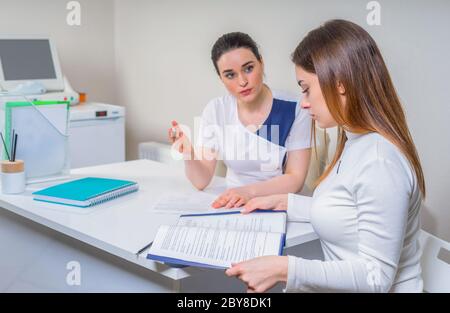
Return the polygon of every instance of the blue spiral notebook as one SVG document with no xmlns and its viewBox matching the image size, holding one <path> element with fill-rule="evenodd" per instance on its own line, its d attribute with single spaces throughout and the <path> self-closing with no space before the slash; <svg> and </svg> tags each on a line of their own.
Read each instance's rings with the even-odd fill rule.
<svg viewBox="0 0 450 313">
<path fill-rule="evenodd" d="M 34 192 L 33 197 L 34 200 L 60 204 L 81 207 L 88 207 L 137 191 L 139 187 L 137 183 L 132 181 L 92 177 L 83 178 L 60 184 Z"/>
</svg>

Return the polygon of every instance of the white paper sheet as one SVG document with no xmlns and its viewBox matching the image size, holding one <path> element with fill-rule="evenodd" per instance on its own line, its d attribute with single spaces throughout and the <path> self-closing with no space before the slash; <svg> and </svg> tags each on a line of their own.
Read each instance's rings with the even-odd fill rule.
<svg viewBox="0 0 450 313">
<path fill-rule="evenodd" d="M 216 195 L 198 191 L 199 192 L 193 192 L 176 192 L 166 193 L 161 196 L 156 203 L 152 209 L 159 213 L 176 214 L 196 213 L 200 213 L 212 211 L 213 212 L 219 211 L 210 206 L 218 196 Z"/>
</svg>

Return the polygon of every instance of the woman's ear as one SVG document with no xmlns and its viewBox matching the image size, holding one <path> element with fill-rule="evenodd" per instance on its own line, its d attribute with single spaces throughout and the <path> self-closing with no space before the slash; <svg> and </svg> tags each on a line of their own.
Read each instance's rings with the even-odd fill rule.
<svg viewBox="0 0 450 313">
<path fill-rule="evenodd" d="M 345 95 L 346 92 L 345 89 L 344 85 L 339 81 L 337 85 L 337 89 L 339 94 L 341 95 Z"/>
</svg>

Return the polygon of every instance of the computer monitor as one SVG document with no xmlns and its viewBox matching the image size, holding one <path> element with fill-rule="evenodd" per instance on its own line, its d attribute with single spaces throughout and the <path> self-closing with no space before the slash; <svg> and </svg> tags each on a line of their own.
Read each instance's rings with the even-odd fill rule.
<svg viewBox="0 0 450 313">
<path fill-rule="evenodd" d="M 47 91 L 60 91 L 64 90 L 64 82 L 57 54 L 56 48 L 49 37 L 8 35 L 10 36 L 0 35 L 0 86 L 3 90 L 10 91 L 19 85 L 28 82 L 38 82 L 44 86 Z"/>
</svg>

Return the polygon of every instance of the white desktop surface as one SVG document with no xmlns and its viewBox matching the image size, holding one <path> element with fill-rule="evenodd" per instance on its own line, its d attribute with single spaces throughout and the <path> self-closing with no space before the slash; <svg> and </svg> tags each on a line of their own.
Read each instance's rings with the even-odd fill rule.
<svg viewBox="0 0 450 313">
<path fill-rule="evenodd" d="M 106 177 L 136 181 L 139 185 L 139 191 L 90 208 L 79 208 L 36 201 L 32 200 L 32 192 L 47 186 L 62 182 L 57 181 L 40 184 L 28 185 L 25 193 L 18 195 L 10 195 L 0 194 L 0 207 L 38 223 L 144 267 L 162 274 L 173 279 L 180 279 L 190 275 L 185 269 L 169 268 L 145 258 L 145 251 L 138 256 L 138 251 L 150 243 L 153 239 L 159 225 L 176 223 L 179 215 L 171 214 L 165 214 L 154 211 L 152 206 L 164 192 L 185 191 L 194 191 L 194 188 L 186 178 L 183 170 L 174 168 L 164 164 L 148 160 L 133 161 L 76 169 L 71 171 L 71 179 L 89 176 Z M 309 223 L 288 223 L 286 243 L 286 248 L 318 239 Z M 204 192 L 218 194 L 225 189 L 224 178 L 215 177 L 211 185 Z"/>
</svg>

